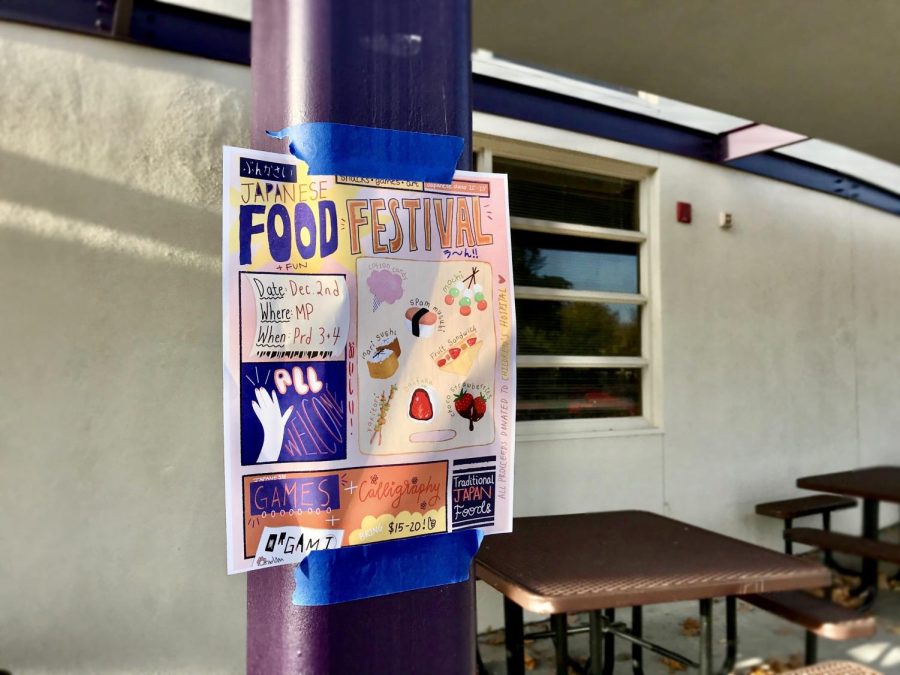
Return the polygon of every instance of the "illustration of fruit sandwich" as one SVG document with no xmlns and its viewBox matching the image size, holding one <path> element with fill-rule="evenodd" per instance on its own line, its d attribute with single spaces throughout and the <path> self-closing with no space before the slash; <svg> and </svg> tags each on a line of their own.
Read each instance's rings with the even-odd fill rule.
<svg viewBox="0 0 900 675">
<path fill-rule="evenodd" d="M 475 335 L 470 335 L 452 346 L 436 360 L 436 366 L 441 370 L 465 377 L 469 374 L 484 343 Z"/>
</svg>

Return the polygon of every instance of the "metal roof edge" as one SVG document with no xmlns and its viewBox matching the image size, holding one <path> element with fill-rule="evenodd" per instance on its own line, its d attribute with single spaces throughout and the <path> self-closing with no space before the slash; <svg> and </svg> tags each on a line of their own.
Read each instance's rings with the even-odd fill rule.
<svg viewBox="0 0 900 675">
<path fill-rule="evenodd" d="M 720 140 L 723 135 L 693 129 L 653 117 L 607 105 L 481 74 L 473 76 L 473 108 L 478 111 L 595 136 L 679 155 L 762 176 L 843 198 L 895 215 L 900 215 L 900 195 L 892 191 L 838 170 L 774 152 L 763 153 L 725 162 L 721 161 Z"/>
</svg>

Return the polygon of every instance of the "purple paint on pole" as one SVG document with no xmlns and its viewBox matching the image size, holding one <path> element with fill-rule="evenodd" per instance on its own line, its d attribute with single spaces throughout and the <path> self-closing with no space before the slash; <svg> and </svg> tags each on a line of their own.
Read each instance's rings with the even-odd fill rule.
<svg viewBox="0 0 900 675">
<path fill-rule="evenodd" d="M 325 606 L 303 607 L 294 605 L 289 601 L 294 585 L 292 566 L 250 572 L 248 578 L 248 643 L 247 672 L 254 674 L 300 673 L 312 675 L 325 674 L 343 675 L 427 673 L 431 675 L 466 675 L 474 672 L 474 650 L 475 624 L 473 583 L 466 582 L 383 597 Z"/>
<path fill-rule="evenodd" d="M 466 140 L 458 168 L 469 168 L 471 160 L 470 0 L 254 0 L 252 36 L 253 111 L 251 137 L 253 148 L 285 153 L 285 142 L 265 136 L 265 129 L 279 129 L 306 122 L 327 122 L 459 136 Z M 294 565 L 250 572 L 247 580 L 248 618 L 247 665 L 248 673 L 366 674 L 427 672 L 434 675 L 472 673 L 475 668 L 474 580 L 431 588 L 327 606 L 297 606 L 291 600 L 295 588 Z"/>
</svg>

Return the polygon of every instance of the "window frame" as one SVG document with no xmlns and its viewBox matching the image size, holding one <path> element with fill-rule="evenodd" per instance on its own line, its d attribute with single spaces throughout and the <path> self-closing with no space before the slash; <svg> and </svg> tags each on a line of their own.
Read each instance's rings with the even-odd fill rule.
<svg viewBox="0 0 900 675">
<path fill-rule="evenodd" d="M 473 120 L 475 128 L 473 146 L 477 171 L 491 171 L 494 156 L 552 167 L 632 180 L 638 183 L 638 229 L 628 230 L 518 218 L 510 218 L 511 229 L 631 242 L 638 244 L 639 294 L 514 286 L 516 299 L 579 300 L 617 304 L 635 304 L 640 306 L 641 336 L 641 354 L 634 357 L 535 355 L 517 356 L 517 365 L 527 367 L 553 367 L 564 366 L 614 368 L 639 368 L 641 373 L 641 416 L 516 421 L 516 434 L 522 440 L 558 440 L 571 438 L 662 433 L 659 331 L 659 283 L 656 263 L 659 244 L 656 234 L 658 219 L 657 153 L 607 140 L 494 116 L 475 113 Z"/>
</svg>

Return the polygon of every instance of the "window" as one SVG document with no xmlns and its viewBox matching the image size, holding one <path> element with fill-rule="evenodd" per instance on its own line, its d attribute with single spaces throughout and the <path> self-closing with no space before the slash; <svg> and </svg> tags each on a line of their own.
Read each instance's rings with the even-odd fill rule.
<svg viewBox="0 0 900 675">
<path fill-rule="evenodd" d="M 532 421 L 613 418 L 639 418 L 645 415 L 647 368 L 644 310 L 647 302 L 642 257 L 647 238 L 641 222 L 639 181 L 488 155 L 491 171 L 508 174 L 518 337 L 518 386 L 517 421 Z"/>
</svg>

